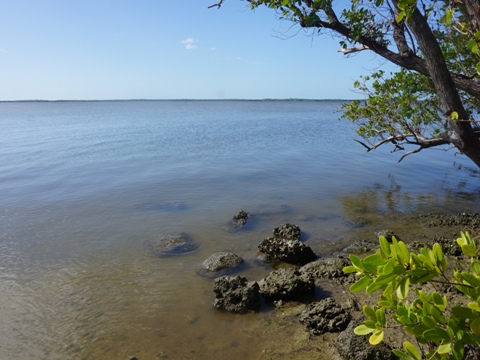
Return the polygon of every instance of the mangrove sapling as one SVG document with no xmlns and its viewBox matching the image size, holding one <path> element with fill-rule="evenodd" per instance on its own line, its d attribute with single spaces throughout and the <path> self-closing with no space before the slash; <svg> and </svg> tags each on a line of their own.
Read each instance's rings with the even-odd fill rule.
<svg viewBox="0 0 480 360">
<path fill-rule="evenodd" d="M 407 341 L 403 342 L 403 349 L 393 349 L 394 354 L 403 360 L 440 359 L 462 359 L 465 355 L 467 346 L 480 346 L 480 265 L 477 245 L 468 233 L 462 233 L 457 242 L 466 258 L 468 271 L 456 270 L 451 275 L 447 270 L 447 259 L 444 255 L 441 246 L 437 243 L 431 248 L 422 248 L 418 253 L 410 252 L 406 245 L 393 236 L 391 244 L 382 235 L 379 239 L 380 247 L 375 253 L 362 259 L 350 254 L 351 265 L 343 269 L 345 273 L 357 273 L 360 277 L 350 288 L 351 293 L 365 290 L 367 294 L 382 291 L 376 306 L 363 305 L 363 312 L 367 319 L 353 331 L 358 335 L 370 335 L 369 341 L 373 346 L 382 342 L 387 330 L 399 325 L 405 332 L 414 336 L 417 344 Z M 425 291 L 426 286 L 420 286 L 427 283 L 453 285 L 461 294 L 467 305 L 459 303 L 449 303 L 446 296 L 436 291 Z M 413 284 L 418 284 L 414 294 L 408 294 Z M 388 321 L 397 323 L 392 325 Z"/>
</svg>

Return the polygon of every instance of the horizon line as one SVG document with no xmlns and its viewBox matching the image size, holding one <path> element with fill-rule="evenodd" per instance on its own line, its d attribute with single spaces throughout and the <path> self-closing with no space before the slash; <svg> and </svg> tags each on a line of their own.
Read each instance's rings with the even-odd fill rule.
<svg viewBox="0 0 480 360">
<path fill-rule="evenodd" d="M 133 98 L 131 99 L 65 99 L 58 99 L 54 100 L 44 99 L 27 99 L 5 100 L 0 100 L 0 102 L 98 102 L 131 101 L 348 101 L 359 100 L 357 99 L 330 99 L 326 98 L 322 99 L 302 98 L 273 98 L 251 99 L 232 98 L 220 99 L 212 99 L 204 98 L 206 99 L 183 98 L 163 99 L 141 98 L 137 99 Z"/>
</svg>

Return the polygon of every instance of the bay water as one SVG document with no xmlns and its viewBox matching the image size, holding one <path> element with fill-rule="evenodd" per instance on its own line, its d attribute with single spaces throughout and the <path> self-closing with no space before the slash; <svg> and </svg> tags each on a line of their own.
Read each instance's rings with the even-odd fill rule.
<svg viewBox="0 0 480 360">
<path fill-rule="evenodd" d="M 213 309 L 213 280 L 197 273 L 202 262 L 214 252 L 228 250 L 242 256 L 246 263 L 239 274 L 258 281 L 272 270 L 257 259 L 257 246 L 278 225 L 287 222 L 301 226 L 305 241 L 321 256 L 340 249 L 355 238 L 369 237 L 375 241 L 374 232 L 387 228 L 402 233 L 398 218 L 429 211 L 456 212 L 477 211 L 479 196 L 479 172 L 453 149 L 424 151 L 397 163 L 401 155 L 386 147 L 368 153 L 356 141 L 350 123 L 338 120 L 341 101 L 157 101 L 7 102 L 0 103 L 0 340 L 0 359 L 121 359 L 136 355 L 140 359 L 217 359 L 272 358 L 271 349 L 291 335 L 291 325 L 277 330 L 272 323 L 273 310 L 240 316 Z M 179 256 L 155 257 L 144 246 L 153 239 L 185 232 L 199 245 L 197 251 Z M 228 222 L 241 208 L 251 214 L 245 229 L 233 230 Z"/>
</svg>

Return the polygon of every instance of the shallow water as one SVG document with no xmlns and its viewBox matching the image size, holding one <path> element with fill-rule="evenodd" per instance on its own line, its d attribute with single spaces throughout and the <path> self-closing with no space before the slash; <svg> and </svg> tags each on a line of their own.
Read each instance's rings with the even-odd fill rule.
<svg viewBox="0 0 480 360">
<path fill-rule="evenodd" d="M 260 313 L 241 316 L 214 311 L 212 281 L 196 274 L 199 264 L 215 251 L 231 250 L 246 259 L 241 274 L 258 281 L 271 270 L 257 261 L 256 245 L 283 221 L 301 226 L 305 241 L 320 255 L 336 250 L 355 237 L 373 236 L 374 231 L 388 228 L 402 234 L 410 226 L 398 220 L 419 211 L 476 211 L 479 197 L 478 174 L 466 160 L 452 152 L 431 151 L 408 157 L 397 165 L 398 156 L 386 149 L 368 153 L 356 143 L 347 123 L 336 121 L 339 102 L 237 101 L 134 101 L 126 102 L 32 102 L 0 103 L 0 149 L 0 250 L 0 359 L 121 359 L 131 355 L 143 359 L 283 358 L 273 348 L 280 342 L 287 349 L 293 340 L 308 336 L 298 324 L 278 323 L 278 314 L 267 308 Z M 158 236 L 185 232 L 200 245 L 197 251 L 181 256 L 156 258 L 145 249 L 145 242 Z M 228 223 L 233 215 L 242 208 L 252 215 L 245 229 L 233 232 Z"/>
</svg>

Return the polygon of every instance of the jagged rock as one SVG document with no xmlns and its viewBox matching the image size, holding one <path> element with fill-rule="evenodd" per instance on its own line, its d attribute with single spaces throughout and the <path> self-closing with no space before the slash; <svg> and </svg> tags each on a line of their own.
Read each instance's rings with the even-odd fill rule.
<svg viewBox="0 0 480 360">
<path fill-rule="evenodd" d="M 207 270 L 211 272 L 216 272 L 225 269 L 232 268 L 238 265 L 243 262 L 243 259 L 239 256 L 233 253 L 226 251 L 218 252 L 213 254 L 209 257 L 202 263 L 202 267 Z"/>
<path fill-rule="evenodd" d="M 341 333 L 339 335 L 335 344 L 340 355 L 345 360 L 391 360 L 398 359 L 392 352 L 391 348 L 383 342 L 373 347 L 368 341 L 369 336 L 359 336 L 354 334 L 354 328 L 361 324 L 357 321 L 351 321 L 347 328 Z"/>
<path fill-rule="evenodd" d="M 250 282 L 244 277 L 238 276 L 234 277 L 225 276 L 215 279 L 213 290 L 215 293 L 216 297 L 213 304 L 216 308 L 223 309 L 231 312 L 244 313 L 250 310 L 254 311 L 258 311 L 260 307 L 259 285 L 255 282 Z"/>
<path fill-rule="evenodd" d="M 305 274 L 309 274 L 315 278 L 333 279 L 338 281 L 342 283 L 344 282 L 348 282 L 348 278 L 352 277 L 352 274 L 347 274 L 343 272 L 343 268 L 352 264 L 348 258 L 340 257 L 333 257 L 331 258 L 324 258 L 313 261 L 301 267 L 299 271 Z"/>
<path fill-rule="evenodd" d="M 161 236 L 145 241 L 145 249 L 151 254 L 158 257 L 164 256 L 183 255 L 194 251 L 199 247 L 188 235 L 184 234 L 178 235 L 171 235 Z"/>
<path fill-rule="evenodd" d="M 240 210 L 238 213 L 233 216 L 232 221 L 233 225 L 237 227 L 241 227 L 245 225 L 247 222 L 249 215 L 249 213 L 243 210 Z"/>
<path fill-rule="evenodd" d="M 275 238 L 280 238 L 290 240 L 300 240 L 301 235 L 301 231 L 299 226 L 293 224 L 285 223 L 276 228 L 274 228 L 273 234 Z"/>
<path fill-rule="evenodd" d="M 327 298 L 309 304 L 300 316 L 300 322 L 308 328 L 313 335 L 320 335 L 327 332 L 340 332 L 346 328 L 350 320 L 350 316 L 347 311 L 340 306 L 333 298 Z"/>
<path fill-rule="evenodd" d="M 304 265 L 316 259 L 318 257 L 309 246 L 304 244 L 297 240 L 290 240 L 282 238 L 268 237 L 261 242 L 258 247 L 259 251 L 265 255 L 265 260 L 270 261 L 281 261 L 297 265 Z"/>
<path fill-rule="evenodd" d="M 259 282 L 260 288 L 260 293 L 270 300 L 292 300 L 296 299 L 301 300 L 301 299 L 314 296 L 315 288 L 315 280 L 309 275 L 303 274 L 297 270 L 290 268 L 282 268 L 272 272 L 265 278 Z"/>
</svg>

